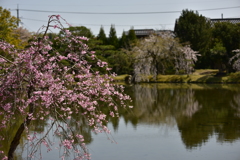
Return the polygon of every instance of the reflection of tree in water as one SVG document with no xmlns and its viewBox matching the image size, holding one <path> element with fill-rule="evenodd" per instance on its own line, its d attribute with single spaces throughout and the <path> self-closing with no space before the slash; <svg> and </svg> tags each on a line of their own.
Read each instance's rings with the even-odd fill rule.
<svg viewBox="0 0 240 160">
<path fill-rule="evenodd" d="M 240 94 L 238 91 L 237 93 L 233 92 L 233 96 L 229 100 L 229 105 L 226 107 L 229 107 L 228 114 L 224 117 L 225 119 L 225 123 L 219 128 L 215 131 L 218 133 L 218 141 L 220 142 L 224 142 L 228 141 L 229 142 L 233 142 L 237 139 L 240 139 L 240 126 L 239 128 L 240 120 Z"/>
<path fill-rule="evenodd" d="M 73 132 L 76 134 L 80 134 L 84 136 L 84 143 L 88 144 L 92 142 L 92 131 L 91 133 L 92 128 L 87 125 L 88 123 L 86 118 L 80 112 L 78 113 L 74 113 L 72 114 L 72 118 L 68 120 L 67 124 L 72 127 L 71 128 L 71 132 Z M 52 120 L 51 122 L 48 117 L 46 117 L 42 120 L 38 120 L 38 121 L 33 120 L 29 128 L 29 132 L 32 136 L 36 133 L 37 138 L 40 139 L 45 135 L 48 129 L 50 129 Z M 19 126 L 22 122 L 20 121 L 18 117 L 16 117 L 16 121 L 12 120 L 11 122 L 12 124 L 1 132 L 0 135 L 4 135 L 5 139 L 0 145 L 0 150 L 2 145 L 4 152 L 6 148 L 6 153 L 14 136 Z M 23 159 L 22 157 L 24 152 L 29 151 L 27 152 L 31 152 L 34 147 L 33 147 L 31 143 L 27 144 L 26 141 L 28 137 L 27 136 L 25 131 L 20 142 L 20 143 L 14 155 L 15 159 Z M 55 144 L 53 143 L 58 143 L 61 137 L 57 136 L 57 134 L 56 133 L 54 137 L 50 136 L 47 138 L 53 145 L 49 147 L 54 150 L 56 146 L 58 148 L 58 144 L 54 145 Z M 70 131 L 66 128 L 70 128 L 66 126 L 64 134 L 62 130 L 60 133 L 67 136 Z M 62 123 L 60 119 L 54 124 Z M 34 144 L 36 145 L 37 144 L 37 140 L 36 140 Z M 59 110 L 58 113 L 64 112 Z M 38 150 L 39 153 L 42 150 Z M 15 114 L 16 116 L 19 114 Z M 0 116 L 0 120 L 1 122 L 1 118 Z M 54 118 L 54 115 L 50 115 L 53 116 Z"/>
<path fill-rule="evenodd" d="M 168 89 L 158 89 L 158 84 L 147 85 L 134 85 L 134 103 L 135 101 L 134 115 L 140 123 L 157 124 L 161 124 L 166 123 L 171 125 L 175 124 L 175 120 L 183 116 L 191 117 L 194 113 L 198 111 L 201 107 L 198 103 L 194 97 L 194 91 L 190 88 Z"/>
<path fill-rule="evenodd" d="M 121 112 L 126 122 L 131 122 L 135 127 L 139 123 L 149 124 L 154 125 L 165 124 L 169 126 L 177 125 L 181 135 L 183 143 L 184 143 L 187 149 L 192 149 L 201 146 L 206 142 L 214 135 L 216 135 L 218 142 L 234 142 L 235 140 L 240 138 L 240 117 L 238 116 L 240 112 L 240 96 L 239 91 L 233 89 L 237 87 L 223 89 L 221 87 L 215 88 L 210 86 L 204 87 L 198 87 L 201 89 L 194 89 L 190 87 L 183 87 L 180 85 L 175 85 L 168 87 L 163 87 L 158 84 L 145 84 L 143 85 L 134 85 L 131 94 L 135 103 L 132 112 Z"/>
<path fill-rule="evenodd" d="M 1 130 L 0 135 L 4 137 L 4 140 L 1 141 L 0 146 L 0 150 L 5 151 L 3 152 L 7 152 L 10 146 L 11 142 L 15 135 L 20 124 L 22 123 L 20 119 L 22 118 L 17 114 L 15 114 L 16 116 L 16 118 L 11 120 L 9 123 L 10 123 L 7 128 Z M 20 141 L 20 143 L 19 147 L 22 147 L 23 149 L 23 141 Z M 26 138 L 26 134 L 25 133 L 21 136 L 24 138 Z M 2 122 L 2 118 L 0 115 L 0 123 Z M 16 154 L 15 156 L 14 154 L 14 158 L 17 159 L 18 159 Z M 3 157 L 2 158 L 0 154 L 0 159 L 4 158 Z"/>
<path fill-rule="evenodd" d="M 240 93 L 239 93 L 235 95 L 234 95 L 233 99 L 231 103 L 231 107 L 236 110 L 235 116 L 240 117 Z"/>
<path fill-rule="evenodd" d="M 195 90 L 195 97 L 196 99 L 202 107 L 199 111 L 190 118 L 186 117 L 181 117 L 183 118 L 177 120 L 179 130 L 181 134 L 184 143 L 188 149 L 192 149 L 192 148 L 200 146 L 204 143 L 208 141 L 211 136 L 216 135 L 218 142 L 232 142 L 240 138 L 240 130 L 239 126 L 240 122 L 240 118 L 235 116 L 236 108 L 230 107 L 231 102 L 236 93 L 230 90 L 224 89 L 203 89 L 199 90 Z M 237 102 L 239 101 L 234 101 Z"/>
<path fill-rule="evenodd" d="M 181 85 L 169 87 L 162 87 L 158 84 L 148 84 L 144 85 L 135 85 L 128 89 L 129 94 L 133 97 L 134 108 L 130 110 L 123 109 L 119 110 L 120 116 L 124 118 L 126 123 L 130 122 L 137 127 L 138 123 L 154 125 L 163 125 L 174 126 L 176 122 L 183 141 L 187 149 L 191 149 L 200 146 L 206 142 L 211 136 L 216 135 L 218 142 L 222 143 L 227 141 L 232 142 L 240 138 L 240 95 L 239 91 L 233 91 L 229 89 L 205 89 L 207 88 L 199 89 L 194 89 L 190 87 L 182 87 Z M 72 119 L 67 123 L 70 125 L 77 131 L 81 131 L 84 136 L 87 143 L 91 143 L 92 139 L 91 134 L 91 128 L 86 126 L 87 122 L 80 114 L 74 114 Z M 32 121 L 32 131 L 41 133 L 47 125 L 46 121 Z M 108 117 L 109 121 L 113 124 L 115 130 L 117 130 L 119 121 L 115 118 Z M 13 127 L 7 132 L 3 134 L 11 135 Z M 74 123 L 77 121 L 81 122 L 81 124 Z M 20 146 L 23 147 L 23 142 Z M 104 113 L 109 111 L 105 110 Z"/>
</svg>

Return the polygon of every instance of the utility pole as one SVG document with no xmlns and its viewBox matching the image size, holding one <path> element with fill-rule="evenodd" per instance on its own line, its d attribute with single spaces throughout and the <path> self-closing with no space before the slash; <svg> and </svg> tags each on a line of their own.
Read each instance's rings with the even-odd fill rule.
<svg viewBox="0 0 240 160">
<path fill-rule="evenodd" d="M 19 28 L 19 8 L 17 3 L 17 16 L 18 22 L 17 20 L 17 25 Z"/>
</svg>

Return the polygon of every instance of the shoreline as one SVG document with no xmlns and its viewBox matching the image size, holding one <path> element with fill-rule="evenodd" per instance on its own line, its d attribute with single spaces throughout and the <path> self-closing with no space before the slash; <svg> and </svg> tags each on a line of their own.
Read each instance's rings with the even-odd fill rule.
<svg viewBox="0 0 240 160">
<path fill-rule="evenodd" d="M 227 75 L 223 75 L 221 76 L 217 75 L 218 71 L 219 70 L 209 69 L 199 69 L 201 70 L 196 70 L 193 74 L 189 75 L 157 75 L 156 80 L 153 79 L 153 76 L 149 75 L 150 76 L 145 76 L 143 77 L 148 77 L 147 80 L 140 82 L 137 83 L 180 83 L 199 84 L 199 83 L 206 84 L 240 84 L 240 72 L 232 73 L 231 73 Z M 115 77 L 114 76 L 114 81 L 117 82 L 124 82 L 129 81 L 128 79 L 129 75 L 125 74 L 126 75 L 119 75 Z"/>
</svg>

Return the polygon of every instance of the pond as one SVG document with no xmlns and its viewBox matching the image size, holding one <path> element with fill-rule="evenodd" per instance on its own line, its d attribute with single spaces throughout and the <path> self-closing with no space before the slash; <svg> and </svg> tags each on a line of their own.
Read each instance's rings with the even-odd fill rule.
<svg viewBox="0 0 240 160">
<path fill-rule="evenodd" d="M 130 110 L 120 110 L 120 119 L 109 119 L 108 127 L 112 130 L 111 135 L 101 134 L 94 134 L 89 129 L 85 129 L 86 142 L 90 153 L 93 160 L 154 160 L 158 159 L 169 160 L 175 160 L 179 159 L 190 160 L 227 160 L 240 160 L 240 154 L 240 86 L 235 84 L 231 85 L 210 85 L 194 84 L 190 85 L 184 84 L 144 84 L 138 85 L 126 86 L 126 92 L 132 96 L 134 108 Z M 55 150 L 48 152 L 43 147 L 42 152 L 44 160 L 60 159 L 59 151 Z M 25 159 L 26 152 L 21 144 L 17 150 L 18 159 Z M 47 122 L 38 126 L 38 129 L 44 131 L 44 126 L 47 127 Z M 115 141 L 108 140 L 109 138 Z"/>
<path fill-rule="evenodd" d="M 136 85 L 131 88 L 134 101 L 134 107 L 132 112 L 123 114 L 118 124 L 109 123 L 113 130 L 112 136 L 119 143 L 113 144 L 106 140 L 106 136 L 102 135 L 93 135 L 94 141 L 89 145 L 92 155 L 92 159 L 102 160 L 106 159 L 123 160 L 139 160 L 154 159 L 175 160 L 179 159 L 190 160 L 211 160 L 215 159 L 220 160 L 240 160 L 240 95 L 239 86 L 235 85 L 178 85 L 148 84 L 146 85 Z"/>
</svg>

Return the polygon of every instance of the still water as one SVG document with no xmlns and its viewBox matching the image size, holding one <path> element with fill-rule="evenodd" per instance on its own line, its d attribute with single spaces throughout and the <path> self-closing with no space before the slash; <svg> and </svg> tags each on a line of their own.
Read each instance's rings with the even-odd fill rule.
<svg viewBox="0 0 240 160">
<path fill-rule="evenodd" d="M 186 85 L 177 85 L 150 84 L 146 85 L 136 85 L 129 88 L 134 101 L 134 108 L 132 112 L 122 114 L 121 118 L 117 124 L 111 123 L 109 125 L 113 130 L 112 135 L 118 144 L 111 143 L 107 140 L 105 135 L 93 135 L 93 142 L 89 145 L 92 155 L 92 160 L 176 160 L 180 159 L 189 160 L 240 160 L 240 93 L 239 86 L 233 85 L 194 85 L 190 86 Z"/>
<path fill-rule="evenodd" d="M 201 85 L 195 84 L 191 85 L 171 84 L 147 84 L 143 85 L 138 85 L 126 86 L 126 92 L 132 96 L 134 108 L 130 110 L 120 110 L 120 119 L 109 119 L 108 127 L 113 131 L 109 138 L 116 140 L 113 144 L 106 134 L 101 134 L 95 135 L 87 129 L 85 134 L 89 150 L 93 160 L 185 160 L 240 160 L 240 85 Z M 44 159 L 48 160 L 55 159 L 59 159 L 59 151 L 46 152 L 43 148 L 42 153 Z M 23 154 L 23 160 L 25 153 L 19 146 L 18 154 Z"/>
</svg>

